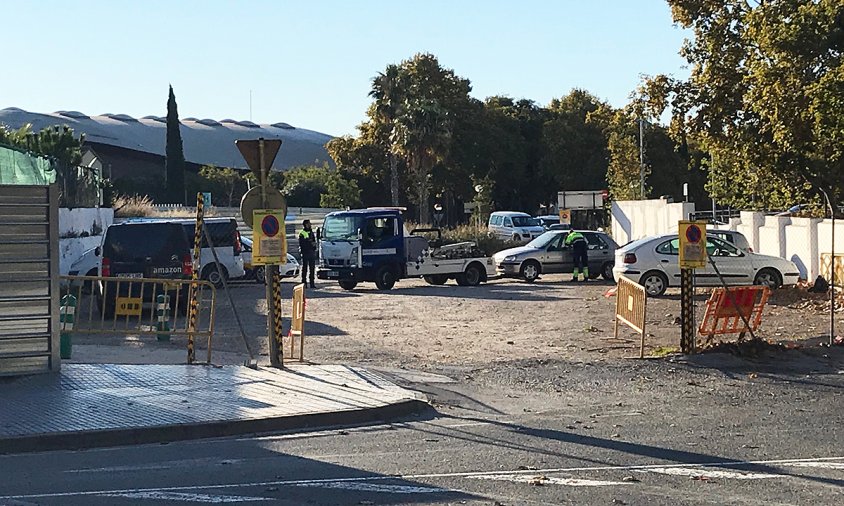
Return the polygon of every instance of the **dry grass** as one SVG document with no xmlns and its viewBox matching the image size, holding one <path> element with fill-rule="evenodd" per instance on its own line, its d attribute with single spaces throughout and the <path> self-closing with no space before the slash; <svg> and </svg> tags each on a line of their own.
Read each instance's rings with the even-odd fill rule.
<svg viewBox="0 0 844 506">
<path fill-rule="evenodd" d="M 120 195 L 114 199 L 113 206 L 116 217 L 149 217 L 155 214 L 150 197 L 137 195 L 130 196 Z"/>
</svg>

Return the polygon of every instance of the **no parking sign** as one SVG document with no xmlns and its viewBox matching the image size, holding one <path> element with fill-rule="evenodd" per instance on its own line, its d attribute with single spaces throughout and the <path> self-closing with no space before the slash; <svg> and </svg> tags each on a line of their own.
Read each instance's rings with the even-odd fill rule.
<svg viewBox="0 0 844 506">
<path fill-rule="evenodd" d="M 253 231 L 254 235 L 252 264 L 256 265 L 279 264 L 286 263 L 287 245 L 284 221 L 286 211 L 279 209 L 255 209 L 253 213 Z"/>
<path fill-rule="evenodd" d="M 686 269 L 705 268 L 707 262 L 706 239 L 706 221 L 679 221 L 679 263 L 681 269 Z"/>
</svg>

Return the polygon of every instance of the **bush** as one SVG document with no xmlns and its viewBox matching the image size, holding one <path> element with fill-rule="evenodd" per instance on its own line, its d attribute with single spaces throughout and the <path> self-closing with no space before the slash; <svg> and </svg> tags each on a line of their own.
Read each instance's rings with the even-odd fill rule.
<svg viewBox="0 0 844 506">
<path fill-rule="evenodd" d="M 149 196 L 145 196 L 136 195 L 130 196 L 120 195 L 114 199 L 113 205 L 115 217 L 148 217 L 155 214 L 155 210 L 152 206 L 152 201 Z"/>
<path fill-rule="evenodd" d="M 462 225 L 452 229 L 443 230 L 443 244 L 451 244 L 470 241 L 476 243 L 478 248 L 486 255 L 490 256 L 500 251 L 514 246 L 514 243 L 500 239 L 485 228 L 480 228 L 470 225 Z"/>
</svg>

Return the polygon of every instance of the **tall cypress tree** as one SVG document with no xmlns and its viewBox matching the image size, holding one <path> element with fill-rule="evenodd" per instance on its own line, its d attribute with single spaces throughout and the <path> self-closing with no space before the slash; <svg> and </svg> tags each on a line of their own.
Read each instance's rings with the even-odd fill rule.
<svg viewBox="0 0 844 506">
<path fill-rule="evenodd" d="M 183 145 L 180 133 L 180 125 L 175 96 L 171 85 L 169 89 L 169 96 L 167 104 L 166 135 L 165 193 L 169 203 L 185 203 L 185 160 L 183 152 Z"/>
</svg>

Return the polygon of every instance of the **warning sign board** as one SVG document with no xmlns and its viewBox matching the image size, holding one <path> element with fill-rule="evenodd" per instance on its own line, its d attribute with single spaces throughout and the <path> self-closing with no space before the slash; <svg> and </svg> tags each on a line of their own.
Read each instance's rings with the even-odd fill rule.
<svg viewBox="0 0 844 506">
<path fill-rule="evenodd" d="M 566 225 L 571 225 L 571 210 L 569 209 L 560 209 L 559 211 L 559 215 L 560 223 Z"/>
<path fill-rule="evenodd" d="M 688 269 L 705 268 L 707 262 L 706 239 L 706 221 L 679 221 L 679 264 L 681 269 Z"/>
<path fill-rule="evenodd" d="M 284 217 L 286 211 L 279 209 L 255 209 L 253 213 L 253 248 L 252 265 L 286 264 L 287 246 Z"/>
<path fill-rule="evenodd" d="M 119 316 L 142 316 L 142 299 L 139 297 L 116 297 L 115 314 Z"/>
</svg>

